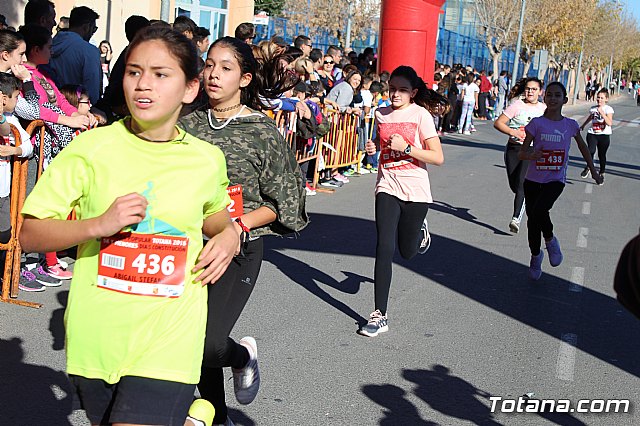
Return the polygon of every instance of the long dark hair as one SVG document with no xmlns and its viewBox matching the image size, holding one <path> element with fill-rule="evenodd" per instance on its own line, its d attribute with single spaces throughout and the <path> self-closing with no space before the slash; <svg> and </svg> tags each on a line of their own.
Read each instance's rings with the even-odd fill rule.
<svg viewBox="0 0 640 426">
<path fill-rule="evenodd" d="M 516 82 L 509 93 L 508 100 L 510 100 L 520 96 L 524 93 L 527 83 L 532 82 L 536 82 L 541 90 L 543 87 L 542 81 L 536 77 L 526 77 L 528 78 L 523 78 Z"/>
<path fill-rule="evenodd" d="M 267 55 L 263 51 L 263 57 L 256 61 L 250 46 L 242 41 L 233 37 L 224 37 L 215 41 L 209 48 L 209 53 L 216 46 L 227 48 L 232 51 L 241 69 L 242 74 L 252 74 L 251 83 L 245 87 L 241 88 L 241 103 L 253 109 L 260 110 L 273 108 L 267 100 L 277 98 L 292 88 L 301 80 L 295 72 L 289 71 L 282 64 L 281 59 L 287 60 L 286 55 Z"/>
<path fill-rule="evenodd" d="M 433 115 L 441 115 L 446 113 L 450 107 L 448 99 L 433 90 L 428 88 L 423 80 L 419 77 L 414 69 L 408 66 L 400 66 L 392 72 L 389 81 L 395 77 L 401 77 L 406 79 L 409 83 L 412 89 L 418 89 L 418 91 L 414 98 L 412 99 L 414 103 L 425 108 Z"/>
</svg>

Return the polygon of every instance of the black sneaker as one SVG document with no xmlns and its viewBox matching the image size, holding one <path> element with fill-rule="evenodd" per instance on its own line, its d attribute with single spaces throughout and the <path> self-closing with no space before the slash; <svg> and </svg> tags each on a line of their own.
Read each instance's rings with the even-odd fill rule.
<svg viewBox="0 0 640 426">
<path fill-rule="evenodd" d="M 46 287 L 56 287 L 61 286 L 62 283 L 63 282 L 51 276 L 44 270 L 43 266 L 39 265 L 29 271 L 31 273 L 34 275 L 37 282 Z"/>
<path fill-rule="evenodd" d="M 425 217 L 420 230 L 422 237 L 418 251 L 419 254 L 423 254 L 427 252 L 429 250 L 431 242 L 431 237 L 428 229 L 428 225 L 426 217 Z"/>
<path fill-rule="evenodd" d="M 40 292 L 45 290 L 45 287 L 36 281 L 35 275 L 26 269 L 22 269 L 19 280 L 19 289 L 26 292 Z"/>
<path fill-rule="evenodd" d="M 333 178 L 322 181 L 320 184 L 322 186 L 335 188 L 339 188 L 343 186 L 345 184 L 344 183 L 339 181 L 334 178 Z"/>
<path fill-rule="evenodd" d="M 601 174 L 600 172 L 601 182 L 597 185 L 601 186 L 604 185 L 605 179 L 605 174 L 603 171 Z"/>
<path fill-rule="evenodd" d="M 583 178 L 587 178 L 590 174 L 590 172 L 588 168 L 584 168 L 580 175 L 582 179 Z"/>
</svg>

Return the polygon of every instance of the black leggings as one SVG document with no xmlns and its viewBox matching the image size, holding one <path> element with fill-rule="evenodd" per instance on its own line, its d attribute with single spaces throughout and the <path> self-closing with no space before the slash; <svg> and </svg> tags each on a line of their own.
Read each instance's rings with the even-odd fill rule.
<svg viewBox="0 0 640 426">
<path fill-rule="evenodd" d="M 208 285 L 208 314 L 203 362 L 200 381 L 198 388 L 202 397 L 213 404 L 216 411 L 213 423 L 221 424 L 226 422 L 227 412 L 225 397 L 223 367 L 243 368 L 249 362 L 249 354 L 246 348 L 229 337 L 230 333 L 243 310 L 254 288 L 260 269 L 263 256 L 263 242 L 260 238 L 250 242 L 245 250 L 245 257 L 235 257 L 223 275 L 216 283 Z"/>
<path fill-rule="evenodd" d="M 411 259 L 417 254 L 421 239 L 420 229 L 428 210 L 428 203 L 402 201 L 391 195 L 381 192 L 376 195 L 375 204 L 375 210 L 377 237 L 376 256 L 374 276 L 375 286 L 375 309 L 381 310 L 382 315 L 386 314 L 392 275 L 392 263 L 397 241 L 401 256 L 406 259 Z"/>
<path fill-rule="evenodd" d="M 601 134 L 595 135 L 597 134 L 587 133 L 587 142 L 590 154 L 593 161 L 595 161 L 595 154 L 597 148 L 600 169 L 599 172 L 601 174 L 605 172 L 606 164 L 606 154 L 608 149 L 610 145 L 610 135 Z"/>
<path fill-rule="evenodd" d="M 515 194 L 514 201 L 513 215 L 511 215 L 521 221 L 524 211 L 525 197 L 523 185 L 528 167 L 528 160 L 520 160 L 518 157 L 521 145 L 513 143 L 507 143 L 504 154 L 504 158 L 508 179 L 510 189 Z"/>
<path fill-rule="evenodd" d="M 529 245 L 532 255 L 536 256 L 540 254 L 541 240 L 541 234 L 547 240 L 553 238 L 553 225 L 551 221 L 549 213 L 553 205 L 563 191 L 565 184 L 559 181 L 555 181 L 546 183 L 538 183 L 525 179 L 523 186 L 526 200 L 526 204 L 528 236 Z"/>
</svg>

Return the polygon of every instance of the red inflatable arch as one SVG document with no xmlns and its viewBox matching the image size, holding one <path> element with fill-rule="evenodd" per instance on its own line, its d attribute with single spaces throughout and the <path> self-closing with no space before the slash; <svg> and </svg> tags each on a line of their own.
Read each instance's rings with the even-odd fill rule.
<svg viewBox="0 0 640 426">
<path fill-rule="evenodd" d="M 434 70 L 439 16 L 445 0 L 382 0 L 379 40 L 379 71 L 386 70 L 390 72 L 400 65 L 408 65 L 414 68 L 421 77 L 429 84 L 433 83 Z"/>
</svg>

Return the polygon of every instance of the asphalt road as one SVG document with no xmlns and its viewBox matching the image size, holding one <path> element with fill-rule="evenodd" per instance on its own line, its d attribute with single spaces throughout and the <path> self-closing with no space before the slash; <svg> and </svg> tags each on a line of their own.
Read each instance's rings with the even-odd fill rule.
<svg viewBox="0 0 640 426">
<path fill-rule="evenodd" d="M 262 387 L 257 399 L 247 407 L 233 401 L 232 382 L 228 382 L 231 417 L 238 425 L 544 425 L 640 425 L 640 338 L 640 321 L 625 311 L 615 299 L 611 280 L 621 249 L 639 230 L 640 185 L 640 110 L 629 96 L 613 100 L 615 122 L 605 186 L 598 186 L 578 175 L 584 163 L 576 146 L 572 147 L 567 186 L 551 213 L 564 254 L 564 263 L 552 269 L 545 258 L 542 280 L 534 283 L 527 278 L 529 255 L 524 229 L 517 235 L 508 232 L 512 201 L 503 164 L 504 136 L 493 130 L 491 122 L 477 122 L 478 131 L 469 137 L 460 135 L 443 137 L 446 164 L 430 170 L 435 201 L 428 215 L 433 239 L 431 251 L 408 262 L 396 257 L 389 309 L 389 332 L 372 339 L 356 335 L 356 323 L 365 319 L 373 308 L 373 270 L 375 242 L 373 215 L 374 174 L 356 177 L 334 193 L 307 198 L 312 222 L 296 239 L 267 238 L 264 262 L 255 292 L 232 335 L 255 335 L 259 347 Z M 65 392 L 62 316 L 69 285 L 20 297 L 45 303 L 39 310 L 0 303 L 0 425 L 86 425 L 84 413 L 73 409 L 73 397 Z M 580 399 L 630 399 L 630 413 L 582 414 L 491 413 L 491 397 L 514 398 L 527 394 L 537 399 L 568 399 L 574 408 Z M 566 107 L 566 116 L 584 119 L 588 106 Z"/>
</svg>

